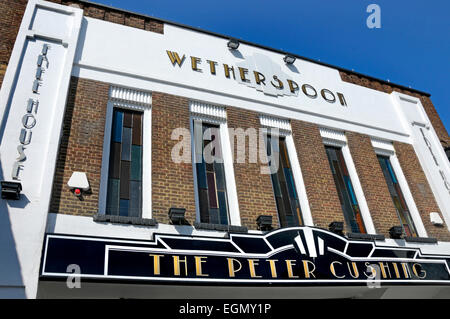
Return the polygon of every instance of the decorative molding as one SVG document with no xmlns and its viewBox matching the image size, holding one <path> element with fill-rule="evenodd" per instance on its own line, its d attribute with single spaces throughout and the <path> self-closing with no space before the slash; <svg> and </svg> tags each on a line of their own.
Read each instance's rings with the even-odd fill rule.
<svg viewBox="0 0 450 319">
<path fill-rule="evenodd" d="M 226 123 L 226 121 L 225 119 L 210 117 L 206 115 L 197 114 L 193 114 L 192 116 L 191 114 L 191 119 L 195 121 L 198 121 L 215 125 L 220 125 Z"/>
<path fill-rule="evenodd" d="M 395 154 L 395 150 L 393 145 L 391 141 L 384 140 L 376 138 L 371 138 L 371 142 L 374 149 L 377 155 L 387 156 L 389 157 Z"/>
<path fill-rule="evenodd" d="M 347 140 L 344 131 L 340 131 L 328 128 L 320 128 L 320 132 L 321 136 L 323 139 L 324 144 L 337 147 L 342 147 L 346 145 L 347 144 Z"/>
<path fill-rule="evenodd" d="M 222 106 L 218 106 L 197 101 L 189 101 L 189 108 L 190 112 L 194 115 L 200 115 L 199 118 L 204 118 L 221 120 L 221 122 L 226 121 L 227 117 L 226 109 Z"/>
<path fill-rule="evenodd" d="M 152 95 L 150 92 L 140 91 L 134 89 L 124 88 L 112 85 L 110 88 L 110 101 L 115 102 L 113 103 L 117 105 L 122 102 L 122 106 L 131 106 L 135 105 L 142 106 L 151 106 L 152 102 Z"/>
<path fill-rule="evenodd" d="M 285 119 L 278 118 L 265 115 L 260 115 L 260 122 L 261 126 L 266 127 L 273 128 L 277 128 L 281 130 L 282 131 L 288 132 L 290 133 L 292 131 L 290 121 Z"/>
</svg>

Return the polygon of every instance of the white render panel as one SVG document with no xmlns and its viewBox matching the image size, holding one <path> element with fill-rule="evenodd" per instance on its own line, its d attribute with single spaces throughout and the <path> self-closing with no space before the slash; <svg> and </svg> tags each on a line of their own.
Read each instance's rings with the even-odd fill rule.
<svg viewBox="0 0 450 319">
<path fill-rule="evenodd" d="M 27 5 L 0 92 L 0 174 L 1 180 L 13 181 L 14 171 L 18 172 L 17 177 L 23 188 L 19 201 L 0 201 L 0 257 L 2 270 L 0 274 L 0 291 L 12 288 L 22 289 L 23 297 L 32 298 L 36 296 L 42 244 L 46 225 L 61 132 L 70 78 L 82 17 L 82 11 L 76 8 L 58 5 L 53 3 L 35 0 L 30 0 Z M 42 60 L 43 73 L 38 72 L 38 57 L 46 54 L 42 51 L 47 44 L 46 59 Z M 18 147 L 22 148 L 25 158 L 21 156 Z M 32 108 L 28 103 L 30 99 L 34 101 Z M 15 165 L 21 166 L 18 171 L 14 169 Z M 21 134 L 27 138 L 20 141 Z"/>
<path fill-rule="evenodd" d="M 398 109 L 405 128 L 411 134 L 412 144 L 429 183 L 438 205 L 442 213 L 448 229 L 450 230 L 450 164 L 437 135 L 419 99 L 395 92 L 392 95 L 392 99 Z M 427 215 L 432 212 L 425 212 Z"/>
<path fill-rule="evenodd" d="M 281 54 L 243 44 L 236 51 L 228 50 L 225 39 L 167 24 L 164 27 L 164 35 L 137 29 L 85 17 L 73 75 L 111 82 L 123 83 L 128 86 L 183 96 L 213 104 L 230 105 L 263 113 L 324 124 L 326 126 L 385 136 L 395 140 L 407 140 L 408 135 L 398 120 L 398 115 L 388 94 L 348 83 L 342 81 L 337 70 L 299 59 L 291 66 L 286 65 Z M 317 90 L 318 98 L 308 98 L 300 89 L 295 95 L 279 96 L 268 94 L 247 85 L 242 85 L 231 77 L 225 78 L 223 63 L 235 67 L 235 77 L 239 77 L 238 66 L 245 58 L 261 54 L 272 62 L 273 69 L 279 69 L 299 85 L 310 84 Z M 335 103 L 329 103 L 322 98 L 320 92 L 323 88 L 330 90 L 335 94 L 340 91 L 345 97 L 348 106 L 341 106 L 338 99 Z M 172 65 L 166 50 L 178 52 L 181 58 L 185 56 L 182 66 Z M 191 56 L 202 59 L 198 66 L 201 71 L 194 71 L 191 66 Z M 211 74 L 207 60 L 217 61 L 216 74 Z M 250 69 L 248 76 L 250 79 L 252 74 Z M 107 54 L 98 54 L 98 52 L 107 52 Z"/>
</svg>

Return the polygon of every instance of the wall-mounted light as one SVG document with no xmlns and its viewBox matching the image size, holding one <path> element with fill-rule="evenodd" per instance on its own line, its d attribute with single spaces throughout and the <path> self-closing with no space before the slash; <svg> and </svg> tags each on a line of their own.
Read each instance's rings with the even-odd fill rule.
<svg viewBox="0 0 450 319">
<path fill-rule="evenodd" d="M 185 214 L 186 210 L 185 208 L 173 208 L 173 207 L 169 209 L 169 213 L 168 213 L 171 224 L 176 225 L 182 225 L 187 224 L 187 222 L 185 218 Z"/>
<path fill-rule="evenodd" d="M 13 200 L 19 200 L 22 187 L 21 183 L 17 182 L 13 182 L 1 181 L 1 195 L 2 199 Z"/>
<path fill-rule="evenodd" d="M 268 215 L 261 215 L 257 218 L 256 222 L 257 222 L 258 229 L 262 231 L 268 231 L 272 230 L 272 216 Z"/>
<path fill-rule="evenodd" d="M 234 50 L 238 49 L 238 48 L 240 44 L 238 40 L 234 39 L 230 39 L 227 44 L 228 48 L 232 50 Z"/>
<path fill-rule="evenodd" d="M 341 235 L 343 235 L 344 225 L 344 223 L 342 222 L 333 221 L 329 226 L 329 230 L 334 233 Z"/>
<path fill-rule="evenodd" d="M 443 220 L 442 219 L 439 214 L 440 213 L 435 212 L 431 212 L 430 215 L 430 221 L 431 221 L 433 225 L 438 226 L 443 226 L 444 224 Z"/>
<path fill-rule="evenodd" d="M 86 173 L 80 172 L 74 172 L 69 180 L 67 186 L 68 184 L 69 189 L 73 192 L 75 196 L 81 198 L 84 192 L 87 192 L 90 188 L 90 186 L 87 178 Z"/>
<path fill-rule="evenodd" d="M 389 231 L 390 237 L 393 239 L 401 239 L 403 235 L 403 227 L 401 226 L 393 226 Z"/>
<path fill-rule="evenodd" d="M 295 57 L 290 55 L 286 55 L 283 60 L 285 60 L 283 61 L 287 64 L 293 64 L 296 60 L 296 58 Z"/>
</svg>

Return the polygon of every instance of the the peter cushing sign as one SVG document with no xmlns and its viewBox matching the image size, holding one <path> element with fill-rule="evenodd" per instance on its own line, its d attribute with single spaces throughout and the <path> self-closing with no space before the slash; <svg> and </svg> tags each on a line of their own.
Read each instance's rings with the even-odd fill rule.
<svg viewBox="0 0 450 319">
<path fill-rule="evenodd" d="M 81 270 L 81 277 L 101 279 L 156 281 L 176 281 L 214 283 L 294 284 L 307 285 L 316 283 L 345 284 L 351 283 L 364 285 L 368 282 L 391 283 L 395 284 L 450 283 L 450 274 L 448 266 L 450 256 L 423 256 L 419 249 L 384 247 L 371 242 L 357 241 L 350 241 L 346 238 L 318 228 L 299 227 L 277 230 L 265 235 L 231 234 L 229 238 L 216 238 L 189 236 L 158 235 L 150 242 L 81 237 L 62 235 L 47 235 L 41 272 L 43 278 L 63 278 L 68 276 L 66 269 L 70 264 L 78 264 Z"/>
</svg>

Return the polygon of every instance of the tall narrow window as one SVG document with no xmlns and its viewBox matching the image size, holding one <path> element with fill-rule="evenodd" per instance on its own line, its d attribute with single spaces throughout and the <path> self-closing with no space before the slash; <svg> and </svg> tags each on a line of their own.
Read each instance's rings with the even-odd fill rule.
<svg viewBox="0 0 450 319">
<path fill-rule="evenodd" d="M 405 234 L 408 236 L 416 237 L 417 233 L 415 228 L 409 211 L 399 184 L 395 174 L 392 167 L 389 157 L 378 155 L 378 159 L 382 169 L 389 191 L 395 207 L 402 226 Z"/>
<path fill-rule="evenodd" d="M 280 137 L 278 143 L 273 143 L 273 137 L 269 135 L 267 138 L 267 153 L 269 158 L 278 160 L 278 166 L 268 163 L 272 167 L 279 167 L 275 172 L 271 172 L 271 177 L 276 204 L 281 227 L 291 227 L 298 226 L 303 224 L 301 212 L 298 195 L 294 182 L 293 175 L 287 151 L 286 142 L 284 137 Z"/>
<path fill-rule="evenodd" d="M 326 146 L 326 151 L 338 194 L 341 206 L 343 211 L 346 224 L 350 227 L 350 231 L 356 233 L 366 233 L 360 209 L 356 197 L 343 155 L 341 149 L 336 147 Z"/>
<path fill-rule="evenodd" d="M 223 158 L 221 152 L 220 131 L 219 127 L 210 124 L 194 121 L 195 139 L 195 155 L 198 193 L 200 217 L 200 222 L 205 223 L 228 225 L 229 221 L 228 214 L 227 194 Z"/>
<path fill-rule="evenodd" d="M 111 135 L 110 155 L 108 181 L 106 210 L 106 214 L 134 217 L 140 217 L 142 209 L 142 156 L 143 152 L 142 141 L 142 113 L 128 110 L 115 108 L 113 112 L 113 119 Z"/>
</svg>

